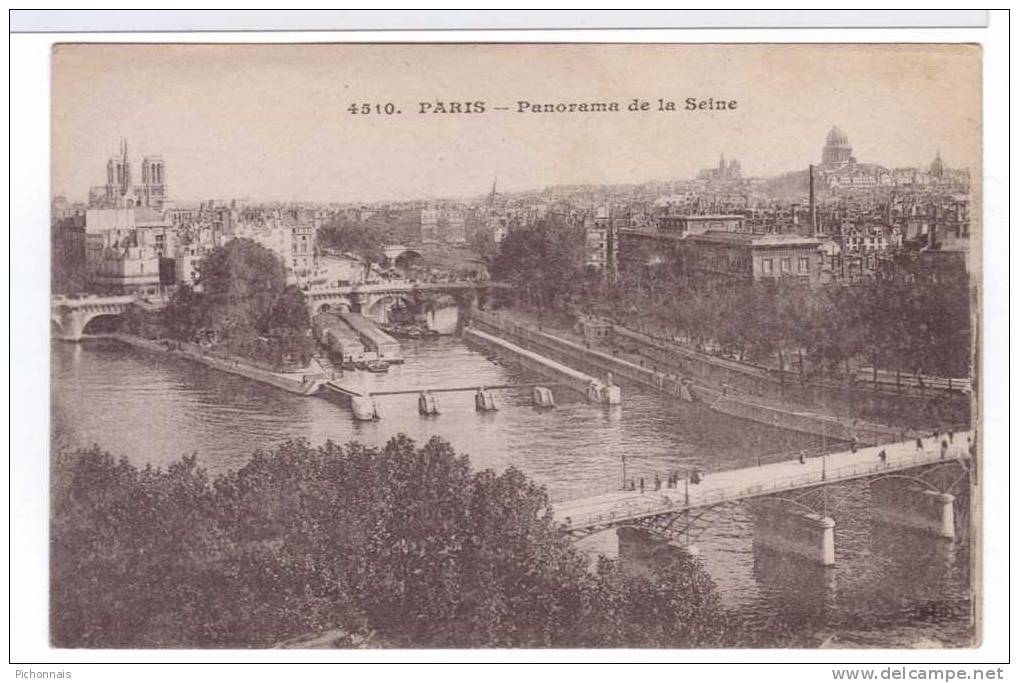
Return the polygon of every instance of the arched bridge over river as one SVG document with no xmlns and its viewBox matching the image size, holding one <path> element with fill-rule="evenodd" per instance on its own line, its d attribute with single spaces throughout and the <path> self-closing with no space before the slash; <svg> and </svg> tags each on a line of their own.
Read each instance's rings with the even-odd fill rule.
<svg viewBox="0 0 1019 683">
<path fill-rule="evenodd" d="M 327 288 L 316 288 L 303 291 L 310 315 L 318 313 L 326 306 L 336 306 L 368 312 L 380 305 L 400 300 L 417 303 L 444 296 L 451 296 L 461 306 L 468 307 L 478 303 L 495 291 L 512 289 L 509 283 L 483 280 L 463 280 L 444 282 L 426 282 L 394 281 Z M 56 296 L 51 299 L 51 333 L 55 338 L 71 341 L 78 341 L 87 333 L 86 329 L 89 323 L 99 318 L 120 316 L 133 306 L 142 306 L 149 309 L 159 308 L 163 302 L 141 299 L 134 295 L 120 295 L 114 296 L 90 295 L 74 297 Z"/>
<path fill-rule="evenodd" d="M 60 296 L 51 298 L 51 333 L 54 338 L 72 341 L 81 340 L 89 323 L 99 318 L 120 316 L 136 303 L 137 297 L 133 295 L 111 296 L 97 296 L 71 298 Z"/>
<path fill-rule="evenodd" d="M 380 305 L 402 299 L 408 302 L 417 302 L 446 295 L 451 296 L 464 308 L 473 307 L 485 297 L 498 290 L 508 290 L 513 287 L 509 283 L 485 280 L 471 280 L 440 282 L 414 282 L 398 280 L 394 281 L 327 288 L 308 289 L 304 292 L 310 314 L 314 315 L 326 307 L 357 308 L 367 316 Z"/>
</svg>

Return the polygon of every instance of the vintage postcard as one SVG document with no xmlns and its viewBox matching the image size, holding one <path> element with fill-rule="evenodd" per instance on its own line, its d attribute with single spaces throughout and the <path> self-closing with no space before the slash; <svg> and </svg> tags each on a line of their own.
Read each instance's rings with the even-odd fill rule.
<svg viewBox="0 0 1019 683">
<path fill-rule="evenodd" d="M 963 44 L 61 44 L 52 49 L 50 645 L 62 648 L 968 648 L 981 640 L 980 385 L 981 48 Z"/>
</svg>

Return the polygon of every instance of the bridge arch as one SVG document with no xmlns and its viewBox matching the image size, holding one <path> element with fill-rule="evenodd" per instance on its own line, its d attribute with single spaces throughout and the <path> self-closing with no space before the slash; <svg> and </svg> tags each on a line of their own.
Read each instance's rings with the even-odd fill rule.
<svg viewBox="0 0 1019 683">
<path fill-rule="evenodd" d="M 795 507 L 810 514 L 819 514 L 819 512 L 813 508 L 801 502 L 800 500 L 781 496 L 767 496 L 765 497 L 759 498 L 754 502 L 763 503 L 783 504 Z"/>
<path fill-rule="evenodd" d="M 416 263 L 424 261 L 424 257 L 422 253 L 416 250 L 408 248 L 401 252 L 396 256 L 391 258 L 392 263 L 399 268 L 405 268 Z"/>
<path fill-rule="evenodd" d="M 333 301 L 313 302 L 313 315 L 330 311 L 349 311 L 351 307 L 351 303 L 346 300 L 335 300 Z"/>
<path fill-rule="evenodd" d="M 395 264 L 397 260 L 405 257 L 418 258 L 423 258 L 422 254 L 419 250 L 407 245 L 396 244 L 396 245 L 386 245 L 383 250 L 385 255 L 389 262 Z"/>
<path fill-rule="evenodd" d="M 394 306 L 399 305 L 410 307 L 415 306 L 415 301 L 412 294 L 392 293 L 386 293 L 372 299 L 362 307 L 362 314 L 374 320 L 385 323 L 388 319 L 388 313 Z"/>
<path fill-rule="evenodd" d="M 654 532 L 666 537 L 678 539 L 682 537 L 691 542 L 698 540 L 705 531 L 710 528 L 710 524 L 697 526 L 701 520 L 716 514 L 722 509 L 730 509 L 735 505 L 729 501 L 694 509 L 687 509 L 675 513 L 670 517 L 664 517 L 660 523 L 656 523 L 653 518 L 650 524 L 645 527 Z"/>
<path fill-rule="evenodd" d="M 309 315 L 313 317 L 318 314 L 331 310 L 351 310 L 352 304 L 348 298 L 341 296 L 332 296 L 334 297 L 316 298 L 308 298 L 307 301 Z"/>
<path fill-rule="evenodd" d="M 845 503 L 854 500 L 863 500 L 874 484 L 887 481 L 898 480 L 922 486 L 924 489 L 941 493 L 951 493 L 958 483 L 968 475 L 969 471 L 962 462 L 951 460 L 925 469 L 923 477 L 905 472 L 891 472 L 867 478 L 861 481 L 865 486 L 861 489 L 852 487 L 840 498 L 824 506 L 828 514 L 832 514 L 840 510 Z M 818 486 L 803 490 L 802 494 L 790 499 L 782 499 L 799 505 L 806 509 L 810 509 L 803 501 L 819 506 L 817 497 L 824 487 Z M 929 476 L 942 468 L 956 464 L 962 470 L 961 474 L 950 483 L 942 478 L 933 478 Z"/>
<path fill-rule="evenodd" d="M 81 335 L 94 334 L 100 332 L 105 332 L 116 331 L 124 319 L 122 312 L 96 311 L 84 314 L 81 321 Z"/>
</svg>

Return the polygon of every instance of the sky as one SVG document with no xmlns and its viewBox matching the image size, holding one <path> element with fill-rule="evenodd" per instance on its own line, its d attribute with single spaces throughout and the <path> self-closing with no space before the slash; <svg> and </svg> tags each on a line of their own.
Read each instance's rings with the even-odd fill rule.
<svg viewBox="0 0 1019 683">
<path fill-rule="evenodd" d="M 138 183 L 142 155 L 163 155 L 170 198 L 185 201 L 234 198 L 352 202 L 479 195 L 488 191 L 497 175 L 500 191 L 523 191 L 558 184 L 608 184 L 685 179 L 717 163 L 720 154 L 740 160 L 745 175 L 766 176 L 802 169 L 819 160 L 826 133 L 835 124 L 846 132 L 858 160 L 890 167 L 927 166 L 939 150 L 947 166 L 980 169 L 980 47 L 967 45 L 574 45 L 306 44 L 163 45 L 62 44 L 54 47 L 52 62 L 52 194 L 84 201 L 90 186 L 105 183 L 105 161 L 126 137 Z M 539 103 L 619 102 L 620 113 L 516 113 L 518 100 Z M 485 114 L 418 114 L 419 102 L 486 102 Z M 736 110 L 683 110 L 687 97 L 737 101 Z M 347 110 L 351 104 L 391 102 L 402 114 L 352 115 Z M 678 112 L 656 112 L 658 98 L 677 102 Z M 650 102 L 649 111 L 624 111 L 633 98 Z"/>
</svg>

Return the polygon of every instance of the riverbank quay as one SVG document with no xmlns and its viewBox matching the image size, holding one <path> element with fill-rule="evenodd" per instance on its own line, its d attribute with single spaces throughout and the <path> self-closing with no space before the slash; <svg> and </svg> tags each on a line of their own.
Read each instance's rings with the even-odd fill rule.
<svg viewBox="0 0 1019 683">
<path fill-rule="evenodd" d="M 471 310 L 471 326 L 582 371 L 603 377 L 611 373 L 613 378 L 634 383 L 680 399 L 701 404 L 717 412 L 763 424 L 839 441 L 873 444 L 905 439 L 913 435 L 913 431 L 852 418 L 835 416 L 794 404 L 771 402 L 726 386 L 716 387 L 700 377 L 676 367 L 656 367 L 633 358 L 632 354 L 606 352 L 592 347 L 591 343 L 566 339 L 566 333 L 556 329 L 554 333 L 518 322 L 514 312 L 504 311 L 494 312 Z"/>
<path fill-rule="evenodd" d="M 921 424 L 936 422 L 951 424 L 967 424 L 972 411 L 972 393 L 965 390 L 964 385 L 952 391 L 932 389 L 924 392 L 906 388 L 900 391 L 888 386 L 864 382 L 848 382 L 804 377 L 794 372 L 780 370 L 697 351 L 675 340 L 612 323 L 610 343 L 618 348 L 643 357 L 650 363 L 693 377 L 715 387 L 727 386 L 753 396 L 784 401 L 805 406 L 816 406 L 828 412 L 852 414 L 868 420 L 894 414 L 904 423 Z"/>
<path fill-rule="evenodd" d="M 84 336 L 83 339 L 109 339 L 150 352 L 166 354 L 196 362 L 220 371 L 240 376 L 279 388 L 290 393 L 305 396 L 315 395 L 323 383 L 331 377 L 320 368 L 316 371 L 313 366 L 297 373 L 283 373 L 261 367 L 250 360 L 218 352 L 193 344 L 168 339 L 148 339 L 133 335 L 121 333 L 104 333 Z"/>
<path fill-rule="evenodd" d="M 568 365 L 554 360 L 502 338 L 498 333 L 492 333 L 473 327 L 468 327 L 463 330 L 464 339 L 469 343 L 480 347 L 490 352 L 510 356 L 514 362 L 532 371 L 547 377 L 554 383 L 565 386 L 585 396 L 590 402 L 608 405 L 618 405 L 621 401 L 621 392 L 619 387 L 607 382 L 603 382 Z"/>
</svg>

